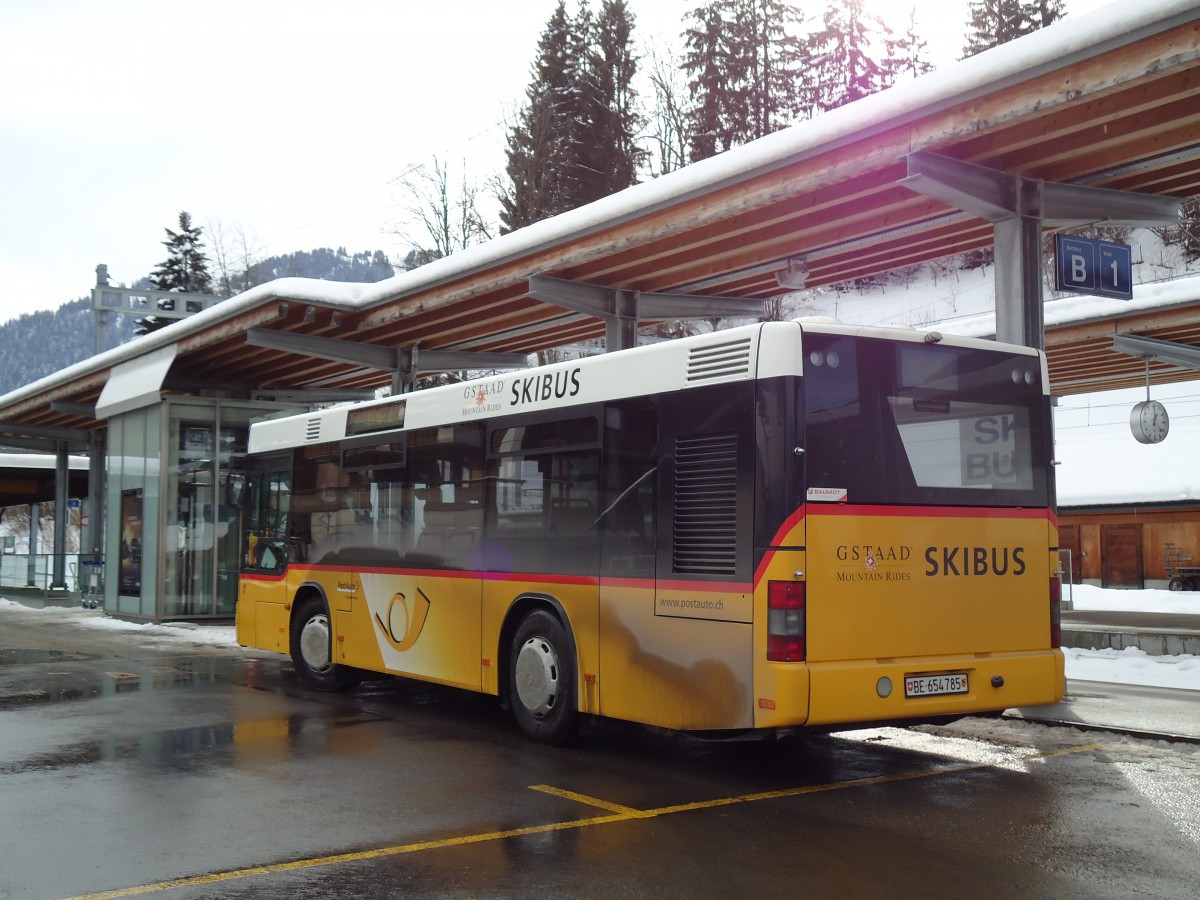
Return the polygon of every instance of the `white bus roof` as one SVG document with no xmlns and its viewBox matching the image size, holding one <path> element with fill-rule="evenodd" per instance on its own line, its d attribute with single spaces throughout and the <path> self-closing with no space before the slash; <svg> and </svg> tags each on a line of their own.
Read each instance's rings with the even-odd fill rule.
<svg viewBox="0 0 1200 900">
<path fill-rule="evenodd" d="M 802 334 L 806 332 L 877 338 L 895 341 L 929 342 L 931 333 L 905 328 L 846 326 L 824 320 L 817 322 L 779 322 L 755 324 L 491 376 L 390 397 L 253 423 L 250 433 L 249 453 L 263 453 L 354 436 L 354 417 L 362 420 L 362 433 L 452 425 L 507 414 L 545 410 L 672 392 L 707 385 L 802 373 Z M 938 344 L 1040 356 L 1034 349 L 987 340 L 937 335 Z M 1043 391 L 1048 383 L 1042 355 Z"/>
</svg>

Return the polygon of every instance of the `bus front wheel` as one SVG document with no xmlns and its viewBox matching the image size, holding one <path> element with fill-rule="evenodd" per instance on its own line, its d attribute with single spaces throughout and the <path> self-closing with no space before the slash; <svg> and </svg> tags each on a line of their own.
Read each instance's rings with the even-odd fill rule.
<svg viewBox="0 0 1200 900">
<path fill-rule="evenodd" d="M 318 597 L 310 597 L 300 603 L 291 623 L 290 652 L 297 675 L 307 686 L 320 691 L 337 691 L 351 686 L 358 681 L 352 669 L 334 663 L 332 649 L 332 630 L 326 602 Z"/>
<path fill-rule="evenodd" d="M 552 745 L 561 745 L 574 736 L 577 727 L 575 653 L 567 632 L 557 617 L 542 608 L 528 614 L 521 622 L 514 636 L 510 657 L 510 677 L 511 703 L 518 725 L 527 736 L 536 741 Z"/>
</svg>

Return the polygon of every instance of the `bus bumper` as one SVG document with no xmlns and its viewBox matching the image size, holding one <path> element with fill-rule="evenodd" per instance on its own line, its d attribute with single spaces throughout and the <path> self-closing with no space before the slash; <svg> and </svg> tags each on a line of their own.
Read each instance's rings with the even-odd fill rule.
<svg viewBox="0 0 1200 900">
<path fill-rule="evenodd" d="M 807 726 L 844 723 L 901 720 L 923 720 L 1055 703 L 1062 699 L 1065 685 L 1064 658 L 1060 649 L 1031 652 L 976 656 L 905 659 L 884 662 L 866 661 L 810 665 L 810 700 Z M 965 675 L 965 681 L 952 676 Z"/>
</svg>

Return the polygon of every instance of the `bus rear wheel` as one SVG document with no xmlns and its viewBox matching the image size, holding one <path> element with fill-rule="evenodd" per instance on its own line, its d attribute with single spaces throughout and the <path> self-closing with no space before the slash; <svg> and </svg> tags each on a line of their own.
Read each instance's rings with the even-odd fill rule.
<svg viewBox="0 0 1200 900">
<path fill-rule="evenodd" d="M 517 723 L 524 733 L 533 740 L 550 745 L 561 745 L 574 736 L 577 730 L 576 675 L 575 651 L 564 627 L 557 617 L 542 608 L 525 615 L 514 636 L 510 656 L 510 674 L 511 703 Z"/>
<path fill-rule="evenodd" d="M 323 599 L 311 597 L 301 602 L 292 620 L 290 638 L 290 652 L 298 678 L 311 688 L 323 691 L 338 691 L 354 685 L 360 680 L 354 670 L 334 663 L 332 651 L 332 631 L 328 609 Z"/>
</svg>

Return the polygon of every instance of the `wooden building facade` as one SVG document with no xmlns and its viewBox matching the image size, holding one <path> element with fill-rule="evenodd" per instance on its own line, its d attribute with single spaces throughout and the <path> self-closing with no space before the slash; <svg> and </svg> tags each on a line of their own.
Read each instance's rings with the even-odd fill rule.
<svg viewBox="0 0 1200 900">
<path fill-rule="evenodd" d="M 1069 561 L 1064 557 L 1064 568 L 1070 565 L 1072 581 L 1110 588 L 1167 588 L 1171 572 L 1181 564 L 1185 566 L 1200 566 L 1200 501 L 1190 500 L 1175 502 L 1154 502 L 1059 508 L 1060 547 L 1069 551 Z"/>
</svg>

